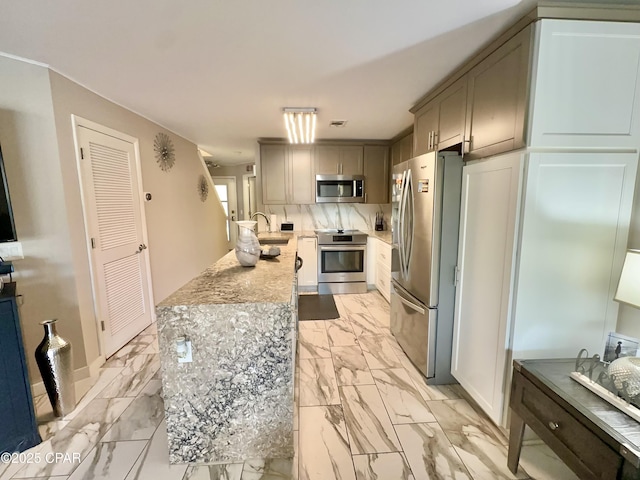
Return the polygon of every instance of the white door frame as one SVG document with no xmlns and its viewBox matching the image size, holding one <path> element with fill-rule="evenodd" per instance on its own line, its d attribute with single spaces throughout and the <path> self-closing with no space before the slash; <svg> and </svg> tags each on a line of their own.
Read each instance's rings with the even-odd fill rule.
<svg viewBox="0 0 640 480">
<path fill-rule="evenodd" d="M 250 220 L 250 214 L 256 212 L 250 212 L 249 184 L 248 183 L 250 178 L 257 176 L 253 173 L 249 174 L 243 174 L 242 178 L 243 192 L 243 200 L 244 220 Z M 255 188 L 254 190 L 254 195 L 256 195 Z M 257 207 L 257 200 L 256 202 L 256 209 Z"/>
<path fill-rule="evenodd" d="M 144 205 L 142 177 L 139 146 L 139 139 L 76 115 L 71 115 L 74 146 L 76 157 L 76 162 L 84 226 L 86 252 L 89 263 L 93 301 L 94 322 L 96 327 L 99 344 L 101 363 L 105 362 L 105 349 L 104 340 L 97 309 L 97 283 L 95 269 L 91 252 L 91 237 L 88 229 L 88 208 L 86 204 L 82 173 L 81 155 L 78 137 L 78 127 L 84 127 L 114 138 L 133 144 L 135 155 L 135 162 L 139 196 L 138 200 L 141 214 L 143 243 L 148 244 L 148 236 L 146 216 Z M 148 255 L 145 255 L 145 266 L 148 282 L 149 308 L 152 322 L 156 321 L 150 264 Z"/>
<path fill-rule="evenodd" d="M 236 217 L 235 220 L 228 219 L 229 223 L 229 243 L 228 248 L 233 249 L 235 245 L 237 238 L 238 233 L 233 222 L 240 220 L 238 212 L 237 176 L 212 176 L 212 180 L 215 186 L 217 180 L 222 180 L 226 182 L 232 182 L 233 186 L 235 214 L 231 214 L 231 203 L 228 201 L 231 197 L 229 188 L 227 194 L 227 200 L 229 208 L 229 218 L 233 215 Z"/>
</svg>

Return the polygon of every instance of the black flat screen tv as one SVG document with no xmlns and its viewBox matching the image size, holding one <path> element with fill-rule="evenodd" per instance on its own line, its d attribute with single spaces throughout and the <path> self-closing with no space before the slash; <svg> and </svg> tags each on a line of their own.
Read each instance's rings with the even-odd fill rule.
<svg viewBox="0 0 640 480">
<path fill-rule="evenodd" d="M 17 241 L 17 237 L 14 223 L 13 214 L 7 181 L 2 152 L 0 146 L 0 173 L 1 177 L 0 188 L 0 242 L 6 242 Z"/>
</svg>

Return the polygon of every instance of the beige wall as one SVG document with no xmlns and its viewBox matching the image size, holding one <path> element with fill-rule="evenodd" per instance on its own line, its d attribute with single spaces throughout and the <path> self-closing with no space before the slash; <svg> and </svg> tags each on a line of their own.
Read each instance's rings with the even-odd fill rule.
<svg viewBox="0 0 640 480">
<path fill-rule="evenodd" d="M 2 148 L 18 238 L 23 247 L 24 259 L 14 262 L 18 293 L 22 295 L 23 303 L 19 308 L 27 358 L 32 382 L 41 381 L 33 354 L 43 335 L 42 327 L 38 323 L 47 318 L 59 318 L 59 333 L 72 342 L 76 369 L 87 365 L 72 253 L 58 151 L 48 69 L 0 56 L 0 144 Z"/>
<path fill-rule="evenodd" d="M 71 118 L 73 114 L 139 139 L 143 190 L 152 194 L 153 200 L 144 203 L 148 234 L 148 241 L 154 300 L 157 304 L 226 253 L 223 209 L 215 195 L 210 195 L 205 203 L 200 200 L 197 189 L 198 176 L 207 172 L 198 154 L 196 145 L 131 112 L 93 93 L 52 71 L 50 77 L 62 172 L 69 222 L 74 265 L 79 286 L 78 292 L 88 363 L 98 357 L 96 326 L 93 309 L 88 256 L 87 252 Z M 153 148 L 154 137 L 160 132 L 167 133 L 174 143 L 176 160 L 172 169 L 165 172 L 158 167 Z"/>
<path fill-rule="evenodd" d="M 640 338 L 640 310 L 624 304 L 620 304 L 618 318 L 618 322 L 616 331 L 625 335 L 631 336 L 636 338 Z M 628 249 L 640 249 L 640 168 L 636 180 L 636 187 L 629 234 Z"/>
<path fill-rule="evenodd" d="M 99 358 L 97 323 L 94 315 L 93 300 L 71 118 L 73 114 L 137 138 L 140 148 L 143 190 L 152 193 L 153 200 L 144 204 L 147 226 L 154 300 L 156 304 L 226 253 L 224 213 L 215 194 L 210 194 L 206 202 L 201 202 L 197 190 L 198 176 L 207 173 L 194 144 L 50 71 L 46 68 L 0 56 L 0 142 L 4 155 L 18 236 L 23 246 L 24 260 L 15 261 L 18 289 L 25 299 L 20 311 L 26 350 L 33 383 L 40 380 L 33 359 L 33 351 L 42 337 L 39 321 L 48 318 L 60 318 L 60 333 L 73 343 L 75 369 L 82 369 Z M 154 158 L 153 141 L 158 132 L 166 132 L 175 144 L 176 164 L 169 172 L 160 171 Z"/>
</svg>

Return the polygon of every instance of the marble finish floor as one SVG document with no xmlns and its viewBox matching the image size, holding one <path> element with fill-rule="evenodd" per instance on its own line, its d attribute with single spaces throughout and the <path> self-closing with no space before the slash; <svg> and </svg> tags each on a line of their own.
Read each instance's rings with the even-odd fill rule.
<svg viewBox="0 0 640 480">
<path fill-rule="evenodd" d="M 62 419 L 54 419 L 46 395 L 35 399 L 43 443 L 28 451 L 33 454 L 30 462 L 0 465 L 0 480 L 18 479 L 201 480 L 278 480 L 282 479 L 317 480 L 533 479 L 548 480 L 573 480 L 577 478 L 545 445 L 524 446 L 518 475 L 514 476 L 506 467 L 507 440 L 495 426 L 465 400 L 459 386 L 428 387 L 395 341 L 389 330 L 389 305 L 376 291 L 360 295 L 341 295 L 335 297 L 340 316 L 338 320 L 300 322 L 296 373 L 294 435 L 296 454 L 292 460 L 258 459 L 227 465 L 169 465 L 158 357 L 157 333 L 153 324 L 105 363 L 95 384 L 89 386 L 74 412 Z M 53 463 L 46 462 L 47 454 L 69 453 L 69 457 Z"/>
</svg>

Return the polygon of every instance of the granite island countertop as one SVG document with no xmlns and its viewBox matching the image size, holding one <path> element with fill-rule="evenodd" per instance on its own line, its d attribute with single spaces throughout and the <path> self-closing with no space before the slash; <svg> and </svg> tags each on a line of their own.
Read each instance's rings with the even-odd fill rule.
<svg viewBox="0 0 640 480">
<path fill-rule="evenodd" d="M 282 254 L 274 259 L 260 260 L 255 267 L 241 267 L 232 251 L 160 303 L 157 307 L 159 350 L 170 463 L 226 463 L 254 459 L 293 458 L 293 398 L 296 333 L 296 279 L 295 268 L 297 237 L 296 233 L 260 235 L 268 237 L 290 238 L 287 245 L 278 245 Z M 191 344 L 191 362 L 180 363 L 176 345 L 180 337 L 185 337 Z"/>
<path fill-rule="evenodd" d="M 294 269 L 296 257 L 298 235 L 294 233 L 261 233 L 258 238 L 285 238 L 289 240 L 287 245 L 273 245 L 280 248 L 281 255 L 273 259 L 260 259 L 255 267 L 244 267 L 239 264 L 234 251 L 229 252 L 217 262 L 161 302 L 158 307 L 185 305 L 259 303 L 288 302 L 291 297 L 291 287 L 295 273 Z M 271 245 L 262 245 L 263 250 L 268 249 Z"/>
</svg>

